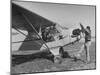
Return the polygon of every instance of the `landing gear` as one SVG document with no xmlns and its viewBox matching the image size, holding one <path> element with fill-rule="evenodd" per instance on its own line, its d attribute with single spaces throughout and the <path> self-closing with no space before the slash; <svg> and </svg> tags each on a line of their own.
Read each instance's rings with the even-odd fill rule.
<svg viewBox="0 0 100 75">
<path fill-rule="evenodd" d="M 64 51 L 63 47 L 60 47 L 59 52 L 61 57 L 63 58 L 64 56 Z"/>
<path fill-rule="evenodd" d="M 60 64 L 62 61 L 62 57 L 60 56 L 54 56 L 54 63 Z"/>
<path fill-rule="evenodd" d="M 60 64 L 62 61 L 63 56 L 64 58 L 64 52 L 63 47 L 60 47 L 59 50 L 59 55 L 55 56 L 54 57 L 54 63 Z"/>
</svg>

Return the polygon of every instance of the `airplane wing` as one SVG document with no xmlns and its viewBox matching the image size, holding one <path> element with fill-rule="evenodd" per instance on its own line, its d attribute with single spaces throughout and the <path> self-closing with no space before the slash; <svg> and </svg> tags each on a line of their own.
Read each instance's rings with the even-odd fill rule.
<svg viewBox="0 0 100 75">
<path fill-rule="evenodd" d="M 16 28 L 27 30 L 31 32 L 33 31 L 32 27 L 30 25 L 31 23 L 33 27 L 34 25 L 34 27 L 37 31 L 38 33 L 41 25 L 42 29 L 41 27 L 42 31 L 44 28 L 49 26 L 54 25 L 54 23 L 48 20 L 41 16 L 40 16 L 33 12 L 28 10 L 29 9 L 25 9 L 25 8 L 18 5 L 14 3 L 12 3 L 12 27 L 18 27 Z"/>
<path fill-rule="evenodd" d="M 20 38 L 19 39 L 21 38 L 22 35 L 25 36 L 25 38 L 25 39 L 21 41 L 21 40 L 19 41 L 17 40 L 12 43 L 12 45 L 13 45 L 15 46 L 17 43 L 18 45 L 20 44 L 20 46 L 18 49 L 19 50 L 25 51 L 26 50 L 39 50 L 43 43 L 44 43 L 43 40 L 39 39 L 40 40 L 36 40 L 36 37 L 39 36 L 38 34 L 40 30 L 40 26 L 41 27 L 41 31 L 46 27 L 54 25 L 54 24 L 53 22 L 48 20 L 49 19 L 46 19 L 43 17 L 33 12 L 28 10 L 28 9 L 25 8 L 20 5 L 17 4 L 12 1 L 12 10 L 11 8 L 12 15 L 11 13 L 12 18 L 11 16 L 12 22 L 12 28 L 16 30 L 17 31 L 18 31 L 19 34 L 17 35 L 19 35 Z M 26 35 L 24 35 L 24 32 L 22 31 L 27 31 L 28 34 Z M 33 37 L 31 37 L 30 38 L 29 33 L 32 33 Z M 19 33 L 20 34 L 22 34 L 20 37 Z M 12 35 L 13 38 L 15 35 Z M 13 39 L 17 39 L 16 37 Z M 34 39 L 35 37 L 35 41 Z M 21 45 L 20 42 L 21 43 L 22 43 Z M 18 46 L 15 47 L 16 48 Z M 12 32 L 13 34 L 13 31 Z"/>
</svg>

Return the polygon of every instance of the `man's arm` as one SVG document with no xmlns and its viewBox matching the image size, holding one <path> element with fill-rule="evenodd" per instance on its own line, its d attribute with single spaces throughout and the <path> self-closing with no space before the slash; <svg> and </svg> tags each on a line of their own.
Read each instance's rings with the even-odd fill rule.
<svg viewBox="0 0 100 75">
<path fill-rule="evenodd" d="M 85 33 L 85 29 L 83 25 L 80 23 L 81 31 L 83 33 Z"/>
</svg>

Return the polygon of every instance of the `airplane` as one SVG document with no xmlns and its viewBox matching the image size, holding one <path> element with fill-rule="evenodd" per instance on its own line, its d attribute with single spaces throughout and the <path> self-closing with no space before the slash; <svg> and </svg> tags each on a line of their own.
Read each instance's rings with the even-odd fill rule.
<svg viewBox="0 0 100 75">
<path fill-rule="evenodd" d="M 12 38 L 12 59 L 15 59 L 15 56 L 26 55 L 34 54 L 43 52 L 47 51 L 51 53 L 54 57 L 53 59 L 55 63 L 59 63 L 61 60 L 61 56 L 62 56 L 64 51 L 63 51 L 62 47 L 72 44 L 80 40 L 81 39 L 80 36 L 80 30 L 83 32 L 84 32 L 84 28 L 82 24 L 80 24 L 80 29 L 78 28 L 79 29 L 75 28 L 67 28 L 60 25 L 41 16 L 21 6 L 13 2 L 12 3 L 12 11 L 11 9 L 12 15 L 11 14 L 12 24 L 12 32 L 11 30 Z M 51 35 L 49 35 L 53 37 L 53 40 L 51 41 L 46 40 L 42 38 L 42 33 L 44 32 L 45 28 L 46 30 L 50 30 L 51 27 L 53 27 L 53 33 L 51 30 Z M 74 35 L 73 36 L 73 31 L 75 31 L 75 29 L 78 30 L 78 34 Z M 61 39 L 60 37 L 61 35 Z"/>
</svg>

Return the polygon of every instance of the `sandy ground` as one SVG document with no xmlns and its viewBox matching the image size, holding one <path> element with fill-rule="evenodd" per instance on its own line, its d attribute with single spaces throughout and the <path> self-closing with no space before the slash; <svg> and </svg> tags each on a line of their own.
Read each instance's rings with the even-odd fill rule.
<svg viewBox="0 0 100 75">
<path fill-rule="evenodd" d="M 41 72 L 45 72 L 58 71 L 62 71 L 77 70 L 82 70 L 91 69 L 95 69 L 96 68 L 96 64 L 95 61 L 96 63 L 95 56 L 95 42 L 92 42 L 90 49 L 90 55 L 91 61 L 88 63 L 84 62 L 86 61 L 84 51 L 83 53 L 79 59 L 82 59 L 80 60 L 74 61 L 73 59 L 69 58 L 64 58 L 62 59 L 62 63 L 60 64 L 53 63 L 51 60 L 43 58 L 37 58 L 33 60 L 29 61 L 19 64 L 12 66 L 12 73 L 30 73 Z M 70 56 L 74 54 L 73 53 L 77 52 L 77 50 L 79 50 L 82 45 L 82 43 L 76 43 L 76 44 L 69 46 L 64 47 L 64 50 L 67 51 L 67 49 Z M 27 59 L 29 59 L 28 57 Z"/>
</svg>

